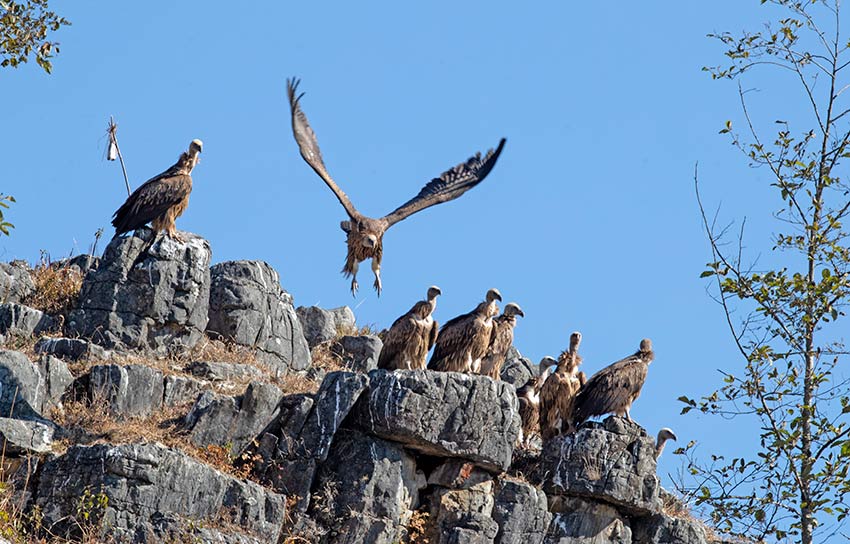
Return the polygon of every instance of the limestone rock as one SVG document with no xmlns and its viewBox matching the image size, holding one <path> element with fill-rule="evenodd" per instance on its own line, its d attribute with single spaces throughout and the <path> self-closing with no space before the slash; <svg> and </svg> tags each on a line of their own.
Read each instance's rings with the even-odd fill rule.
<svg viewBox="0 0 850 544">
<path fill-rule="evenodd" d="M 566 495 L 583 497 L 612 504 L 629 514 L 638 515 L 654 514 L 660 511 L 659 485 L 654 454 L 654 441 L 639 425 L 616 416 L 610 416 L 602 423 L 592 422 L 584 424 L 574 435 L 556 437 L 544 445 L 541 463 L 547 476 L 544 482 L 544 489 L 548 495 Z"/>
<path fill-rule="evenodd" d="M 82 339 L 42 337 L 35 345 L 35 352 L 48 354 L 61 359 L 66 359 L 74 361 L 84 360 L 93 361 L 103 361 L 107 360 L 112 356 L 111 352 L 91 342 Z"/>
<path fill-rule="evenodd" d="M 319 344 L 333 339 L 340 334 L 349 334 L 355 331 L 355 318 L 351 309 L 346 306 L 328 310 L 315 306 L 308 307 L 298 307 L 296 311 L 302 327 L 304 334 L 311 349 Z"/>
<path fill-rule="evenodd" d="M 214 265 L 211 270 L 211 282 L 208 331 L 240 344 L 258 349 L 258 358 L 278 372 L 284 373 L 290 370 L 305 370 L 311 363 L 309 348 L 294 308 L 292 296 L 281 288 L 278 273 L 267 263 L 260 261 L 230 261 Z"/>
<path fill-rule="evenodd" d="M 463 490 L 437 488 L 431 497 L 431 514 L 436 531 L 432 543 L 437 544 L 490 544 L 494 542 L 500 526 L 491 517 L 494 505 L 493 488 L 493 481 L 489 480 Z"/>
<path fill-rule="evenodd" d="M 184 370 L 194 376 L 215 382 L 224 381 L 242 381 L 262 378 L 262 373 L 259 368 L 248 364 L 213 362 L 205 362 L 197 361 L 189 364 Z"/>
<path fill-rule="evenodd" d="M 153 234 L 150 229 L 141 229 L 131 236 L 113 238 L 107 247 L 98 269 L 86 276 L 79 298 L 78 307 L 70 313 L 66 326 L 67 334 L 91 339 L 98 344 L 108 348 L 141 349 L 160 354 L 193 347 L 201 338 L 207 326 L 210 282 L 209 266 L 211 251 L 207 241 L 191 233 L 180 233 L 187 241 L 180 242 L 162 235 L 150 246 Z"/>
<path fill-rule="evenodd" d="M 28 265 L 23 261 L 14 261 L 10 263 L 0 263 L 0 302 L 9 303 L 19 303 L 23 301 L 36 289 L 31 276 Z"/>
<path fill-rule="evenodd" d="M 342 364 L 349 369 L 358 372 L 366 373 L 377 368 L 378 359 L 383 345 L 383 343 L 379 337 L 371 335 L 363 335 L 359 336 L 342 336 L 331 345 L 331 352 L 340 357 Z"/>
<path fill-rule="evenodd" d="M 189 440 L 198 447 L 204 447 L 208 445 L 229 446 L 231 456 L 238 456 L 279 414 L 282 392 L 274 385 L 256 382 L 252 382 L 241 396 L 234 397 L 217 395 L 209 391 L 202 394 L 185 418 L 185 426 L 189 433 Z"/>
<path fill-rule="evenodd" d="M 504 364 L 502 368 L 500 376 L 502 380 L 513 385 L 517 389 L 523 386 L 533 377 L 537 375 L 538 368 L 529 359 L 522 356 L 516 348 L 512 346 L 509 350 Z"/>
<path fill-rule="evenodd" d="M 54 428 L 49 425 L 36 421 L 27 421 L 0 417 L 0 448 L 6 456 L 14 456 L 25 455 L 29 453 L 45 453 L 50 451 L 53 438 Z"/>
<path fill-rule="evenodd" d="M 95 366 L 91 368 L 89 376 L 89 395 L 92 402 L 105 404 L 113 415 L 120 418 L 135 417 L 147 417 L 162 407 L 164 392 L 164 378 L 161 371 L 144 365 L 131 365 L 123 366 L 111 364 Z"/>
<path fill-rule="evenodd" d="M 633 522 L 634 544 L 708 544 L 704 528 L 699 523 L 692 519 L 674 518 L 665 514 L 660 514 L 645 518 L 641 518 Z"/>
<path fill-rule="evenodd" d="M 118 541 L 157 542 L 146 535 L 186 531 L 189 525 L 229 524 L 256 537 L 259 542 L 277 542 L 285 516 L 285 498 L 269 491 L 254 483 L 235 479 L 193 459 L 178 451 L 159 444 L 129 444 L 117 446 L 102 444 L 93 446 L 73 446 L 63 455 L 45 463 L 38 483 L 37 504 L 43 511 L 43 525 L 57 535 L 73 535 L 78 528 L 78 505 L 85 492 L 105 495 L 108 499 L 104 510 L 95 506 L 90 514 L 102 518 L 104 530 Z M 223 542 L 238 542 L 231 539 Z"/>
<path fill-rule="evenodd" d="M 430 455 L 466 459 L 485 469 L 498 472 L 508 468 L 520 429 L 517 397 L 511 385 L 485 377 L 451 372 L 437 372 L 425 370 L 395 371 L 376 370 L 369 373 L 370 381 L 369 394 L 361 399 L 356 409 L 356 420 L 358 427 L 369 433 Z"/>
<path fill-rule="evenodd" d="M 168 375 L 164 377 L 163 388 L 163 406 L 172 407 L 180 406 L 190 403 L 194 403 L 199 395 L 205 390 L 206 384 L 198 380 L 183 376 Z"/>
<path fill-rule="evenodd" d="M 0 305 L 0 334 L 9 335 L 31 336 L 54 330 L 59 326 L 55 319 L 40 311 L 17 303 L 5 303 Z"/>
<path fill-rule="evenodd" d="M 0 349 L 0 415 L 17 419 L 38 419 L 48 415 L 49 410 L 60 405 L 62 396 L 72 380 L 70 373 L 64 363 L 52 358 L 42 358 L 38 364 L 33 364 L 23 353 Z"/>
<path fill-rule="evenodd" d="M 555 512 L 544 542 L 546 544 L 632 544 L 632 533 L 627 521 L 612 507 L 604 504 L 590 502 L 576 498 L 559 498 L 553 505 Z"/>
<path fill-rule="evenodd" d="M 542 544 L 552 518 L 548 510 L 548 503 L 547 498 L 543 491 L 527 483 L 502 477 L 497 480 L 497 488 L 492 516 L 499 526 L 499 531 L 495 540 L 495 544 Z"/>
</svg>

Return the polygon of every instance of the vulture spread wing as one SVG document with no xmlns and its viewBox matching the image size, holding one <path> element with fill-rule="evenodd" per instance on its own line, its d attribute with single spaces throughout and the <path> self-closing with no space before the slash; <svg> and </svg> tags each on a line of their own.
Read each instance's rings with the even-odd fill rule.
<svg viewBox="0 0 850 544">
<path fill-rule="evenodd" d="M 574 411 L 576 426 L 590 417 L 619 411 L 629 406 L 639 394 L 648 374 L 648 365 L 639 352 L 601 370 L 592 376 L 581 389 L 576 399 Z"/>
<path fill-rule="evenodd" d="M 112 224 L 116 230 L 116 234 L 127 232 L 140 228 L 163 214 L 170 208 L 180 203 L 190 194 L 192 187 L 192 180 L 190 175 L 183 174 L 175 175 L 176 166 L 149 180 L 135 190 L 125 202 L 115 213 L 112 220 Z"/>
<path fill-rule="evenodd" d="M 480 152 L 466 161 L 445 172 L 439 177 L 432 180 L 422 188 L 418 195 L 384 217 L 389 227 L 413 214 L 431 206 L 458 198 L 464 193 L 484 180 L 494 166 L 505 144 L 506 140 L 502 138 L 495 150 L 490 149 L 482 159 Z"/>
<path fill-rule="evenodd" d="M 352 220 L 360 215 L 347 196 L 330 176 L 324 164 L 316 136 L 300 106 L 300 99 L 304 93 L 297 94 L 297 88 L 299 84 L 299 79 L 287 80 L 287 89 L 292 115 L 292 129 L 302 157 L 325 182 L 334 193 Z"/>
</svg>

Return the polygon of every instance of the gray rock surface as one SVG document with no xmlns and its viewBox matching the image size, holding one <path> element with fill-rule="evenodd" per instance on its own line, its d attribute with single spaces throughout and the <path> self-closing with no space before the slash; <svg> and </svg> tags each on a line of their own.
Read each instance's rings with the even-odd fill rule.
<svg viewBox="0 0 850 544">
<path fill-rule="evenodd" d="M 211 362 L 193 362 L 186 366 L 184 370 L 194 376 L 214 382 L 225 381 L 231 381 L 240 382 L 248 380 L 258 379 L 262 377 L 262 371 L 258 368 L 252 365 L 235 363 Z"/>
<path fill-rule="evenodd" d="M 163 235 L 148 248 L 153 232 L 148 229 L 141 229 L 131 236 L 113 238 L 106 249 L 99 268 L 86 276 L 79 298 L 78 307 L 68 315 L 66 334 L 88 338 L 107 348 L 136 348 L 163 354 L 194 346 L 202 337 L 207 325 L 210 281 L 209 263 L 211 258 L 211 250 L 207 241 L 193 234 L 181 232 L 187 242 L 179 242 Z"/>
<path fill-rule="evenodd" d="M 328 457 L 334 462 L 324 464 L 319 472 L 316 488 L 319 500 L 311 506 L 311 514 L 328 529 L 327 543 L 356 543 L 391 544 L 402 541 L 413 510 L 418 504 L 418 491 L 425 486 L 425 476 L 417 470 L 414 458 L 397 445 L 350 430 L 341 430 L 336 437 Z"/>
<path fill-rule="evenodd" d="M 107 360 L 112 356 L 112 352 L 91 342 L 81 339 L 43 337 L 35 344 L 35 352 L 47 354 L 63 359 L 75 361 L 83 360 L 94 361 L 103 361 Z"/>
<path fill-rule="evenodd" d="M 31 276 L 28 265 L 23 261 L 14 261 L 10 263 L 0 263 L 0 302 L 6 302 L 19 303 L 23 301 L 36 289 Z"/>
<path fill-rule="evenodd" d="M 632 531 L 624 517 L 613 507 L 600 503 L 591 502 L 576 498 L 559 498 L 552 506 L 555 511 L 544 544 L 632 544 Z"/>
<path fill-rule="evenodd" d="M 686 519 L 674 518 L 665 514 L 661 514 L 653 516 L 632 521 L 633 535 L 633 543 L 638 544 L 708 544 L 704 528 L 698 522 L 692 519 Z"/>
<path fill-rule="evenodd" d="M 382 370 L 369 372 L 370 382 L 369 394 L 363 397 L 356 408 L 356 422 L 359 427 L 369 433 L 430 455 L 466 459 L 485 469 L 497 472 L 508 469 L 520 428 L 517 399 L 513 386 L 487 377 L 448 372 L 436 372 L 424 370 L 386 372 Z"/>
<path fill-rule="evenodd" d="M 164 377 L 163 386 L 163 406 L 171 407 L 175 407 L 195 402 L 200 394 L 206 389 L 207 384 L 201 381 L 191 378 L 183 376 L 168 375 Z"/>
<path fill-rule="evenodd" d="M 502 368 L 500 376 L 502 380 L 513 385 L 517 389 L 523 386 L 533 377 L 537 375 L 538 367 L 531 362 L 528 358 L 522 357 L 516 349 L 512 347 Z"/>
<path fill-rule="evenodd" d="M 292 296 L 281 288 L 278 273 L 267 263 L 260 261 L 230 261 L 214 265 L 211 270 L 211 281 L 208 332 L 258 350 L 258 358 L 277 372 L 298 371 L 306 369 L 311 363 L 309 348 L 294 308 Z"/>
<path fill-rule="evenodd" d="M 27 421 L 0 417 L 0 450 L 7 456 L 17 456 L 32 453 L 38 454 L 50 451 L 53 440 L 54 427 L 37 421 Z"/>
<path fill-rule="evenodd" d="M 509 479 L 502 477 L 496 481 L 497 488 L 492 516 L 499 526 L 499 531 L 495 540 L 495 544 L 542 544 L 553 515 L 549 514 L 547 498 L 543 491 L 525 482 Z"/>
<path fill-rule="evenodd" d="M 70 258 L 66 258 L 51 262 L 51 267 L 56 269 L 69 268 L 75 270 L 84 276 L 91 270 L 98 270 L 100 263 L 100 259 L 92 255 L 82 254 Z"/>
<path fill-rule="evenodd" d="M 468 489 L 483 482 L 487 482 L 492 480 L 492 476 L 487 472 L 475 466 L 475 464 L 456 459 L 449 459 L 439 465 L 431 471 L 428 477 L 428 484 L 451 489 Z"/>
<path fill-rule="evenodd" d="M 64 361 L 48 355 L 42 355 L 35 363 L 44 385 L 44 400 L 42 404 L 42 412 L 49 414 L 52 409 L 62 409 L 62 400 L 65 394 L 74 382 L 74 377 L 68 368 Z"/>
<path fill-rule="evenodd" d="M 58 326 L 57 321 L 50 316 L 38 310 L 16 303 L 5 303 L 0 305 L 0 334 L 7 335 L 11 334 L 13 335 L 28 336 L 56 330 Z"/>
<path fill-rule="evenodd" d="M 251 382 L 242 395 L 236 397 L 216 395 L 208 390 L 201 395 L 185 418 L 185 426 L 188 431 L 189 440 L 198 447 L 205 447 L 209 445 L 229 446 L 232 457 L 239 455 L 279 414 L 282 392 L 274 385 L 256 382 Z"/>
<path fill-rule="evenodd" d="M 498 533 L 499 526 L 491 517 L 494 505 L 493 480 L 480 483 L 467 489 L 457 490 L 437 488 L 431 496 L 431 515 L 436 532 L 432 541 L 435 544 L 492 544 Z"/>
<path fill-rule="evenodd" d="M 89 397 L 93 403 L 104 403 L 115 417 L 121 418 L 134 417 L 147 417 L 162 408 L 164 393 L 164 377 L 161 371 L 144 365 L 129 365 L 123 366 L 111 364 L 112 365 L 98 365 L 91 368 L 89 376 Z"/>
<path fill-rule="evenodd" d="M 331 352 L 338 356 L 345 367 L 351 370 L 358 372 L 366 373 L 377 368 L 378 359 L 383 345 L 383 343 L 379 337 L 371 335 L 362 335 L 360 336 L 342 336 L 331 345 Z"/>
<path fill-rule="evenodd" d="M 43 358 L 35 365 L 23 353 L 0 349 L 0 417 L 9 417 L 17 419 L 37 419 L 48 416 L 51 408 L 60 406 L 62 396 L 72 380 L 67 368 L 62 362 L 52 358 Z"/>
<path fill-rule="evenodd" d="M 602 423 L 591 422 L 585 424 L 574 434 L 555 438 L 544 445 L 541 462 L 545 474 L 544 489 L 548 495 L 562 495 L 577 496 L 607 502 L 632 515 L 644 515 L 658 513 L 661 508 L 659 493 L 660 486 L 656 471 L 656 461 L 654 455 L 654 441 L 639 425 L 616 416 L 610 416 Z"/>
<path fill-rule="evenodd" d="M 350 334 L 355 330 L 355 318 L 351 309 L 346 306 L 328 310 L 315 306 L 308 307 L 298 307 L 296 311 L 304 334 L 311 349 L 321 343 L 332 340 L 339 335 Z"/>
<path fill-rule="evenodd" d="M 234 479 L 177 451 L 158 444 L 131 444 L 116 446 L 103 444 L 94 446 L 74 446 L 63 455 L 45 463 L 38 483 L 37 504 L 43 511 L 43 526 L 56 535 L 72 534 L 77 530 L 78 514 L 77 506 L 86 489 L 93 494 L 103 493 L 108 499 L 105 510 L 94 508 L 90 515 L 102 518 L 105 529 L 120 542 L 133 540 L 134 535 L 163 533 L 167 526 L 177 531 L 184 530 L 186 522 L 192 521 L 194 525 L 232 525 L 255 536 L 261 542 L 276 542 L 285 518 L 285 498 L 253 483 Z"/>
</svg>

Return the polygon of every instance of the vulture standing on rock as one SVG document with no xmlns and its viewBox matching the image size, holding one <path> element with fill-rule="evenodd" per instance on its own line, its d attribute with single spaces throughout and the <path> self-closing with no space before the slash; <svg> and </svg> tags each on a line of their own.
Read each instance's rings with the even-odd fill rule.
<svg viewBox="0 0 850 544">
<path fill-rule="evenodd" d="M 151 221 L 155 234 L 164 231 L 169 238 L 182 240 L 176 232 L 175 221 L 187 208 L 192 187 L 191 172 L 198 162 L 202 147 L 202 142 L 196 138 L 190 144 L 188 151 L 182 153 L 177 162 L 166 171 L 148 180 L 131 194 L 126 201 L 114 214 L 112 224 L 116 230 L 116 236 L 142 227 Z"/>
<path fill-rule="evenodd" d="M 508 352 L 513 343 L 514 335 L 514 329 L 516 325 L 516 316 L 524 317 L 524 313 L 516 303 L 511 302 L 505 305 L 502 315 L 494 319 L 490 345 L 481 365 L 480 373 L 488 376 L 495 380 L 499 380 L 502 367 L 505 362 Z"/>
<path fill-rule="evenodd" d="M 439 326 L 432 316 L 435 309 L 437 296 L 441 295 L 441 291 L 437 286 L 433 286 L 428 289 L 426 300 L 419 301 L 405 314 L 398 318 L 392 325 L 383 339 L 383 347 L 379 357 L 378 368 L 390 370 L 403 369 L 409 370 L 424 369 L 426 365 L 428 352 L 433 346 L 437 338 Z"/>
<path fill-rule="evenodd" d="M 557 363 L 555 359 L 547 355 L 541 363 L 546 362 L 546 369 L 541 375 L 533 377 L 523 386 L 517 390 L 517 394 L 519 406 L 519 412 L 521 419 L 521 433 L 519 439 L 520 445 L 527 448 L 534 435 L 539 433 L 540 427 L 539 423 L 540 393 L 542 386 L 546 381 L 551 372 L 551 366 Z"/>
<path fill-rule="evenodd" d="M 574 416 L 577 425 L 591 417 L 612 413 L 632 421 L 629 413 L 633 403 L 639 396 L 648 373 L 648 368 L 654 357 L 651 340 L 643 339 L 637 352 L 632 355 L 612 364 L 593 375 L 587 382 L 580 392 L 576 400 Z"/>
<path fill-rule="evenodd" d="M 328 173 L 323 161 L 316 136 L 300 106 L 300 99 L 304 94 L 297 94 L 298 80 L 287 80 L 288 94 L 291 109 L 293 133 L 303 158 L 331 189 L 349 216 L 349 220 L 342 221 L 340 226 L 347 235 L 347 257 L 342 271 L 345 277 L 352 277 L 351 292 L 356 295 L 358 285 L 356 278 L 360 261 L 371 259 L 375 280 L 373 285 L 379 296 L 382 288 L 380 272 L 383 251 L 381 238 L 389 227 L 415 213 L 434 205 L 455 199 L 484 180 L 494 166 L 505 144 L 506 139 L 502 139 L 495 150 L 490 150 L 482 157 L 479 153 L 442 174 L 425 185 L 415 197 L 384 217 L 370 218 L 360 213 Z"/>
<path fill-rule="evenodd" d="M 671 429 L 667 428 L 662 428 L 658 433 L 656 440 L 655 451 L 655 458 L 658 459 L 663 451 L 668 440 L 676 441 L 677 437 Z"/>
<path fill-rule="evenodd" d="M 473 373 L 480 373 L 482 359 L 486 354 L 489 347 L 493 328 L 493 317 L 498 315 L 499 309 L 496 301 L 501 301 L 502 297 L 497 289 L 490 289 L 486 295 L 485 301 L 479 304 L 472 312 L 456 317 L 444 324 L 437 338 L 433 354 L 428 367 L 434 370 Z"/>
<path fill-rule="evenodd" d="M 587 380 L 585 374 L 577 369 L 583 360 L 578 352 L 582 337 L 581 332 L 573 332 L 570 337 L 569 349 L 561 353 L 557 362 L 557 368 L 547 379 L 541 388 L 540 399 L 540 417 L 541 435 L 544 441 L 551 439 L 560 434 L 567 434 L 575 431 L 574 418 L 574 404 L 578 393 Z"/>
</svg>

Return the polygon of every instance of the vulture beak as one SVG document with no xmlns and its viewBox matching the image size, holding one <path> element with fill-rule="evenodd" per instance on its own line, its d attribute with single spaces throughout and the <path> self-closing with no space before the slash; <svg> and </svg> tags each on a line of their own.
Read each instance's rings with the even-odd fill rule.
<svg viewBox="0 0 850 544">
<path fill-rule="evenodd" d="M 440 288 L 436 286 L 430 286 L 428 290 L 428 297 L 431 298 L 442 295 L 442 292 Z"/>
<path fill-rule="evenodd" d="M 486 298 L 488 301 L 497 300 L 501 302 L 502 301 L 502 297 L 500 293 L 497 289 L 493 288 L 487 292 Z"/>
<path fill-rule="evenodd" d="M 522 317 L 526 317 L 524 313 L 517 303 L 510 302 L 505 307 L 505 313 L 509 312 L 513 315 L 518 315 Z"/>
<path fill-rule="evenodd" d="M 364 246 L 372 248 L 376 246 L 377 242 L 377 237 L 372 234 L 368 234 L 363 240 L 363 244 Z"/>
<path fill-rule="evenodd" d="M 192 148 L 196 148 L 199 153 L 202 152 L 203 144 L 203 142 L 199 139 L 193 139 L 190 145 L 190 149 Z"/>
</svg>

